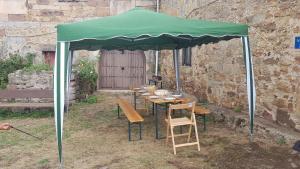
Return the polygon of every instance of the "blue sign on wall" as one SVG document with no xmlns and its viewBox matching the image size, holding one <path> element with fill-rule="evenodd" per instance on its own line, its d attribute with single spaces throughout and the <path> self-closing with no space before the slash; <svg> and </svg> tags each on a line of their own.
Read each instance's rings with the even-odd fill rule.
<svg viewBox="0 0 300 169">
<path fill-rule="evenodd" d="M 300 36 L 296 37 L 295 38 L 295 49 L 300 49 Z"/>
</svg>

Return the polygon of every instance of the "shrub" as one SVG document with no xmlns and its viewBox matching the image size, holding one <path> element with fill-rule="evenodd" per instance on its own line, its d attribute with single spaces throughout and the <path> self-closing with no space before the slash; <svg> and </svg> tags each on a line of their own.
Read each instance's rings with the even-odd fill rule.
<svg viewBox="0 0 300 169">
<path fill-rule="evenodd" d="M 79 98 L 82 99 L 86 99 L 88 95 L 92 94 L 96 89 L 97 85 L 97 78 L 98 76 L 95 69 L 95 64 L 90 61 L 86 60 L 81 60 L 78 65 L 75 66 L 76 72 L 75 76 L 76 76 L 77 83 L 79 86 Z"/>
<path fill-rule="evenodd" d="M 0 89 L 5 89 L 8 82 L 8 74 L 20 69 L 22 69 L 25 67 L 31 66 L 33 63 L 33 59 L 35 56 L 36 55 L 30 53 L 26 55 L 25 59 L 20 56 L 21 55 L 16 54 L 10 55 L 10 57 L 9 58 L 4 60 L 0 60 Z"/>
</svg>

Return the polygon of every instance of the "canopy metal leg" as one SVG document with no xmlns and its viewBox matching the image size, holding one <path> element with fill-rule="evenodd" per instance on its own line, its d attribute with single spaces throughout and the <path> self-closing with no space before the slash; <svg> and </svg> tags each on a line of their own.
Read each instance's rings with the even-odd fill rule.
<svg viewBox="0 0 300 169">
<path fill-rule="evenodd" d="M 176 89 L 179 94 L 181 91 L 180 80 L 180 76 L 179 61 L 179 51 L 180 50 L 177 49 L 173 50 L 173 60 L 175 72 L 176 80 Z"/>
<path fill-rule="evenodd" d="M 249 40 L 248 36 L 244 36 L 240 39 L 242 39 L 243 47 L 244 57 L 246 68 L 246 75 L 248 98 L 249 116 L 249 121 L 250 125 L 249 129 L 250 135 L 250 141 L 254 140 L 253 139 L 254 125 L 254 117 L 255 109 L 256 95 L 254 78 L 253 65 L 252 59 L 251 56 Z"/>
</svg>

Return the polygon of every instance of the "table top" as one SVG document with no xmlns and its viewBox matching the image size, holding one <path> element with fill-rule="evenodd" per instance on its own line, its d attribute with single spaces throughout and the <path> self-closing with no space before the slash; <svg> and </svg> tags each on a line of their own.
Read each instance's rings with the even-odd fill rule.
<svg viewBox="0 0 300 169">
<path fill-rule="evenodd" d="M 143 93 L 147 93 L 147 90 L 145 90 L 142 88 L 133 88 L 132 91 L 136 93 L 138 93 L 142 96 L 149 101 L 157 104 L 168 103 L 175 103 L 173 104 L 183 102 L 188 100 L 188 98 L 182 97 L 179 98 L 177 97 L 176 96 L 174 100 L 170 100 L 164 99 L 165 98 L 160 96 L 160 98 L 149 98 L 150 95 L 143 95 Z M 144 91 L 146 92 L 140 92 L 141 90 Z M 166 95 L 165 97 L 167 97 Z"/>
<path fill-rule="evenodd" d="M 173 100 L 167 100 L 162 98 L 154 99 L 151 98 L 151 99 L 148 97 L 145 98 L 151 102 L 158 104 L 167 103 L 179 103 L 185 100 L 183 99 L 185 98 L 176 98 Z"/>
</svg>

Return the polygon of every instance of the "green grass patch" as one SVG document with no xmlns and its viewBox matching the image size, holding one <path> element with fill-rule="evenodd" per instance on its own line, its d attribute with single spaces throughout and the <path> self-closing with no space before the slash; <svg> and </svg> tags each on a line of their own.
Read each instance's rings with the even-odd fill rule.
<svg viewBox="0 0 300 169">
<path fill-rule="evenodd" d="M 32 65 L 28 67 L 23 68 L 23 71 L 28 72 L 40 72 L 44 70 L 45 71 L 50 71 L 51 69 L 50 65 L 46 64 L 35 64 L 33 65 Z"/>
<path fill-rule="evenodd" d="M 50 168 L 49 163 L 51 162 L 47 159 L 43 159 L 39 161 L 38 162 L 38 169 L 45 169 Z"/>
<path fill-rule="evenodd" d="M 279 145 L 283 145 L 288 144 L 286 142 L 286 138 L 283 136 L 279 136 L 281 137 L 277 138 L 276 143 Z"/>
<path fill-rule="evenodd" d="M 234 110 L 236 113 L 240 113 L 242 111 L 242 107 L 239 105 L 235 107 Z"/>
<path fill-rule="evenodd" d="M 12 119 L 16 119 L 33 118 L 40 118 L 53 117 L 54 112 L 52 111 L 46 110 L 42 110 L 24 111 L 16 111 L 16 112 L 8 110 L 0 110 L 0 120 Z"/>
</svg>

